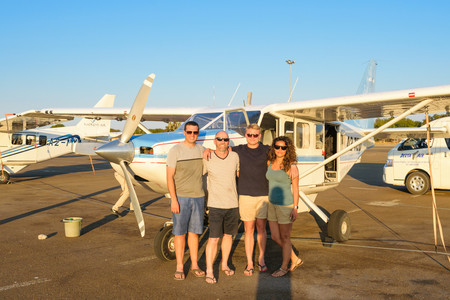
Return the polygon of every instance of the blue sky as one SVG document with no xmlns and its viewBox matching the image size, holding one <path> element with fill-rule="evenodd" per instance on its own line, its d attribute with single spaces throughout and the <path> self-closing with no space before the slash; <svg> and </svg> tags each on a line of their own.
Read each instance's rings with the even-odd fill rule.
<svg viewBox="0 0 450 300">
<path fill-rule="evenodd" d="M 116 107 L 130 107 L 142 82 L 149 73 L 156 73 L 156 78 L 146 107 L 187 106 L 202 106 L 213 105 L 213 89 L 216 107 L 227 105 L 239 82 L 241 85 L 233 104 L 241 104 L 249 91 L 253 92 L 253 104 L 264 104 L 287 101 L 289 94 L 289 67 L 284 60 L 291 59 L 297 61 L 293 66 L 293 81 L 299 76 L 299 81 L 293 95 L 293 101 L 355 94 L 367 63 L 372 58 L 378 61 L 376 91 L 381 91 L 450 84 L 450 24 L 448 17 L 450 2 L 444 1 L 191 1 L 4 1 L 0 2 L 0 119 L 6 114 L 50 107 L 92 107 L 105 93 L 116 94 Z"/>
</svg>

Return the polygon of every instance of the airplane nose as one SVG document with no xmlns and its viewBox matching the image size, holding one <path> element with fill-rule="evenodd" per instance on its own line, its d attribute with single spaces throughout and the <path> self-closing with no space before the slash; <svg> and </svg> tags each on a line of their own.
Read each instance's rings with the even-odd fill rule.
<svg viewBox="0 0 450 300">
<path fill-rule="evenodd" d="M 134 146 L 132 142 L 124 143 L 120 142 L 120 140 L 115 140 L 108 143 L 98 148 L 95 152 L 100 156 L 111 162 L 118 164 L 120 161 L 125 161 L 131 163 L 134 158 Z"/>
</svg>

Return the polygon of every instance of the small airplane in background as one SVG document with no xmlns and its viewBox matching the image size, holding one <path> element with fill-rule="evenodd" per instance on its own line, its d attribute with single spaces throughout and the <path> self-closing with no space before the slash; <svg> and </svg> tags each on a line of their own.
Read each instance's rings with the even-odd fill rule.
<svg viewBox="0 0 450 300">
<path fill-rule="evenodd" d="M 144 109 L 152 86 L 155 75 L 151 74 L 144 82 L 130 111 L 110 108 L 97 108 L 90 110 L 71 110 L 70 115 L 61 110 L 52 110 L 46 113 L 57 115 L 64 115 L 103 119 L 126 119 L 126 123 L 120 138 L 104 145 L 96 150 L 97 154 L 110 161 L 114 170 L 125 177 L 141 236 L 145 236 L 145 226 L 143 216 L 133 184 L 139 184 L 158 193 L 168 194 L 166 182 L 166 156 L 172 146 L 184 140 L 183 124 L 175 132 L 148 134 L 133 136 L 135 129 L 139 126 L 141 121 L 196 121 L 200 128 L 199 143 L 208 148 L 214 148 L 213 140 L 216 133 L 221 130 L 226 130 L 229 134 L 231 146 L 245 143 L 244 133 L 248 124 L 256 123 L 261 127 L 262 143 L 267 144 L 272 142 L 273 138 L 283 135 L 288 136 L 292 139 L 296 148 L 300 178 L 299 183 L 301 200 L 298 212 L 314 211 L 320 219 L 327 224 L 327 234 L 336 241 L 341 242 L 349 239 L 351 231 L 350 218 L 344 210 L 337 210 L 329 215 L 316 205 L 314 201 L 318 193 L 337 186 L 355 163 L 359 162 L 361 156 L 365 150 L 373 146 L 373 137 L 400 120 L 411 114 L 446 112 L 450 106 L 450 85 L 333 98 L 255 106 L 248 100 L 248 105 L 241 107 L 211 108 L 164 108 Z M 167 222 L 154 239 L 155 255 L 164 260 L 170 260 L 175 258 L 171 222 Z M 377 130 L 373 128 L 374 118 L 396 116 Z"/>
<path fill-rule="evenodd" d="M 34 111 L 28 111 L 18 115 L 0 120 L 0 159 L 1 165 L 0 184 L 4 184 L 9 183 L 11 174 L 17 173 L 29 165 L 67 154 L 72 153 L 82 154 L 86 155 L 95 154 L 94 149 L 109 141 L 110 133 L 110 120 L 106 120 L 90 119 L 84 118 L 73 126 L 50 128 L 41 128 L 36 126 L 58 123 L 63 120 L 69 120 L 74 118 L 69 117 L 49 118 L 49 114 L 44 114 Z M 115 95 L 106 94 L 95 106 L 105 108 L 114 106 Z M 22 127 L 24 130 L 13 132 Z"/>
</svg>

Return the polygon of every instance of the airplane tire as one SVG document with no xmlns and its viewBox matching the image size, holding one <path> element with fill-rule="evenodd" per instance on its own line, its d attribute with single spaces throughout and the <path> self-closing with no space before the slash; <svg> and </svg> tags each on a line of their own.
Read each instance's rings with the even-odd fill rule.
<svg viewBox="0 0 450 300">
<path fill-rule="evenodd" d="M 3 172 L 3 176 L 1 172 L 0 173 L 0 184 L 5 184 L 9 183 L 10 179 L 10 176 L 8 172 L 4 171 Z"/>
<path fill-rule="evenodd" d="M 347 213 L 343 210 L 335 210 L 331 215 L 328 222 L 328 235 L 338 242 L 342 242 L 346 241 L 350 238 L 351 232 L 351 224 L 350 219 Z"/>
<path fill-rule="evenodd" d="M 160 230 L 157 234 L 154 241 L 154 251 L 156 256 L 160 259 L 164 261 L 168 261 L 176 259 L 175 253 L 174 240 L 174 236 L 172 233 L 172 225 L 167 225 Z"/>
<path fill-rule="evenodd" d="M 408 191 L 412 194 L 416 195 L 420 195 L 424 194 L 429 190 L 430 186 L 430 180 L 428 176 L 428 175 L 423 172 L 417 171 L 410 173 L 407 177 L 405 183 Z"/>
</svg>

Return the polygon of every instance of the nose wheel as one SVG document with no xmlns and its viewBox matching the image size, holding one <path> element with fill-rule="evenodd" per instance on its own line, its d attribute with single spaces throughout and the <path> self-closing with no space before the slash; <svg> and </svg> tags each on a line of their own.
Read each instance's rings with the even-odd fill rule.
<svg viewBox="0 0 450 300">
<path fill-rule="evenodd" d="M 155 238 L 154 243 L 154 251 L 156 256 L 160 259 L 164 261 L 168 261 L 173 260 L 177 257 L 175 255 L 174 236 L 172 233 L 173 223 L 166 223 L 164 227 L 160 229 Z"/>
</svg>

